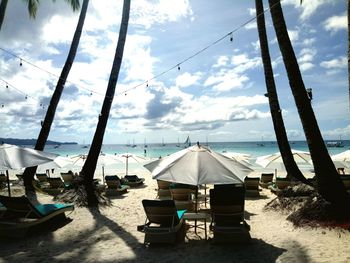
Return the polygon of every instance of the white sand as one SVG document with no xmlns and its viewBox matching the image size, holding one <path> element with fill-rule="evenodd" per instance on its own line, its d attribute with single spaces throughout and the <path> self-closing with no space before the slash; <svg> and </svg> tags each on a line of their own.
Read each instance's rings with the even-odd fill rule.
<svg viewBox="0 0 350 263">
<path fill-rule="evenodd" d="M 175 245 L 144 247 L 143 242 L 144 235 L 136 230 L 137 226 L 145 222 L 145 214 L 141 203 L 141 199 L 154 199 L 156 195 L 156 183 L 148 173 L 143 172 L 142 176 L 146 178 L 145 187 L 132 189 L 125 195 L 113 198 L 113 207 L 100 208 L 100 213 L 96 210 L 90 210 L 86 208 L 76 208 L 74 212 L 67 215 L 72 221 L 54 231 L 48 231 L 31 235 L 25 238 L 12 240 L 0 240 L 0 262 L 134 262 L 350 262 L 350 231 L 303 228 L 294 228 L 290 222 L 286 220 L 286 216 L 275 212 L 262 212 L 263 206 L 275 196 L 267 190 L 262 190 L 260 198 L 246 200 L 246 215 L 248 224 L 250 224 L 252 240 L 250 244 L 238 245 L 231 244 L 225 245 L 214 244 L 209 240 L 204 240 L 204 234 L 202 230 L 198 230 L 198 236 L 194 233 L 193 228 L 189 229 L 184 243 Z M 44 203 L 52 202 L 51 196 L 39 195 L 38 200 Z M 213 237 L 210 231 L 208 237 Z M 6 190 L 1 193 L 6 195 Z"/>
</svg>

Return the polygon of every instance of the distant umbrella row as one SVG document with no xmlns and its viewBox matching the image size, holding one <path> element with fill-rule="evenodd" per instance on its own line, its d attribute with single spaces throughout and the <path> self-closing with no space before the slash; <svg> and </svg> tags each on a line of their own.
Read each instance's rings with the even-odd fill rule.
<svg viewBox="0 0 350 263">
<path fill-rule="evenodd" d="M 209 184 L 226 184 L 243 183 L 246 176 L 258 167 L 280 169 L 284 167 L 282 158 L 279 152 L 274 154 L 258 157 L 255 165 L 249 162 L 250 156 L 245 154 L 237 153 L 225 153 L 225 155 L 213 151 L 206 147 L 199 145 L 195 145 L 172 154 L 163 158 L 159 158 L 144 165 L 145 168 L 151 171 L 153 179 L 158 179 L 168 181 L 194 185 Z M 69 158 L 59 156 L 55 154 L 38 151 L 29 148 L 25 148 L 7 144 L 2 144 L 0 147 L 0 171 L 6 171 L 8 177 L 8 170 L 17 169 L 39 165 L 41 169 L 46 169 L 61 168 L 70 165 L 82 167 L 87 159 L 87 155 L 80 155 Z M 125 174 L 128 175 L 128 167 L 129 163 L 144 163 L 148 160 L 143 157 L 127 153 L 123 154 L 110 154 L 100 153 L 97 164 L 103 166 L 119 163 L 125 164 Z M 333 156 L 332 157 L 337 167 L 350 168 L 350 150 Z M 298 165 L 312 165 L 310 153 L 301 151 L 292 150 L 293 156 Z"/>
</svg>

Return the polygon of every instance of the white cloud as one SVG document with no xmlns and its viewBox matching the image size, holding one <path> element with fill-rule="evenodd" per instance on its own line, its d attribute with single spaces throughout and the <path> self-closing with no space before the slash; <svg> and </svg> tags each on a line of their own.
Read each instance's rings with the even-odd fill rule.
<svg viewBox="0 0 350 263">
<path fill-rule="evenodd" d="M 202 74 L 200 72 L 194 73 L 196 74 L 191 74 L 187 72 L 182 74 L 177 77 L 175 83 L 176 81 L 176 86 L 181 87 L 187 87 L 198 83 L 198 81 L 201 77 Z"/>
<path fill-rule="evenodd" d="M 327 19 L 323 24 L 324 27 L 326 31 L 336 32 L 340 30 L 346 30 L 347 28 L 347 17 L 344 13 L 344 15 L 338 16 L 333 16 Z"/>
<path fill-rule="evenodd" d="M 306 20 L 310 18 L 311 16 L 315 14 L 316 10 L 321 6 L 328 3 L 330 3 L 334 0 L 313 0 L 303 1 L 301 5 L 300 0 L 285 0 L 281 2 L 284 5 L 294 5 L 294 7 L 300 9 L 301 12 L 300 17 L 302 20 Z"/>
<path fill-rule="evenodd" d="M 345 57 L 340 57 L 326 61 L 322 61 L 320 64 L 320 66 L 325 68 L 328 69 L 339 69 L 346 68 L 347 66 L 347 58 Z"/>
</svg>

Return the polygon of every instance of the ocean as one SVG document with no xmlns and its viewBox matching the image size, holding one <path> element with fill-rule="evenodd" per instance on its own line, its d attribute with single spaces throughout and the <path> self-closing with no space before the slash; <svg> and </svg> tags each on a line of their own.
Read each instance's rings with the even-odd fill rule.
<svg viewBox="0 0 350 263">
<path fill-rule="evenodd" d="M 182 144 L 178 147 L 176 143 L 171 143 L 163 144 L 160 143 L 156 144 L 147 144 L 147 148 L 142 144 L 132 146 L 113 144 L 104 144 L 101 151 L 108 154 L 120 154 L 127 153 L 136 155 L 145 158 L 145 162 L 140 163 L 129 161 L 128 164 L 128 174 L 136 174 L 143 173 L 147 171 L 143 166 L 143 164 L 160 157 L 164 157 L 177 151 L 184 149 L 184 144 Z M 257 157 L 274 153 L 279 151 L 277 143 L 273 141 L 255 142 L 210 142 L 204 145 L 212 150 L 221 153 L 238 152 L 236 153 L 250 154 L 249 162 L 254 163 Z M 43 151 L 58 154 L 64 157 L 72 157 L 74 156 L 88 154 L 89 149 L 89 145 L 69 144 L 63 144 L 61 145 L 47 145 Z M 126 174 L 126 163 L 116 163 L 102 168 L 101 165 L 97 165 L 94 177 L 102 179 L 102 174 L 107 175 L 111 175 L 116 174 L 122 176 Z M 70 164 L 62 168 L 51 170 L 51 176 L 60 176 L 59 172 L 66 172 L 70 170 L 74 172 L 78 172 L 81 170 L 81 166 L 73 165 Z M 343 147 L 327 147 L 331 156 L 346 150 L 350 149 L 350 141 L 343 141 Z M 309 151 L 305 141 L 296 141 L 291 143 L 291 148 L 296 150 Z M 12 179 L 16 179 L 15 174 L 22 171 L 12 171 L 10 174 Z M 40 173 L 45 172 L 47 168 L 41 168 L 39 165 L 37 172 Z"/>
</svg>

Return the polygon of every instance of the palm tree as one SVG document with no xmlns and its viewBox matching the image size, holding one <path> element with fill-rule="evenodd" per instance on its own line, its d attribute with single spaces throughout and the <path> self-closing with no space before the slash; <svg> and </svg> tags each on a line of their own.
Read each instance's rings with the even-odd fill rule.
<svg viewBox="0 0 350 263">
<path fill-rule="evenodd" d="M 2 0 L 0 4 L 0 31 L 1 29 L 5 15 L 6 10 L 7 6 L 8 0 Z"/>
<path fill-rule="evenodd" d="M 28 8 L 28 12 L 30 17 L 35 19 L 36 17 L 37 10 L 40 2 L 39 0 L 22 0 L 27 3 Z M 0 4 L 0 31 L 2 26 L 5 15 L 6 10 L 7 6 L 8 0 L 2 0 Z M 80 6 L 79 0 L 64 0 L 68 3 L 69 3 L 73 10 L 74 11 L 75 11 L 79 10 Z M 56 0 L 52 0 L 54 1 Z"/>
<path fill-rule="evenodd" d="M 350 201 L 350 196 L 346 191 L 342 182 L 329 155 L 323 139 L 315 116 L 312 108 L 311 101 L 305 88 L 298 64 L 287 30 L 280 1 L 281 0 L 269 0 L 270 9 L 274 27 L 286 70 L 293 95 L 299 114 L 314 166 L 319 193 L 328 201 L 338 208 L 344 208 L 344 204 Z"/>
<path fill-rule="evenodd" d="M 51 98 L 50 103 L 47 110 L 45 118 L 43 122 L 35 147 L 36 150 L 43 150 L 45 146 L 54 118 L 57 107 L 67 79 L 72 65 L 76 54 L 82 32 L 82 31 L 89 2 L 89 0 L 84 0 L 83 3 L 78 22 L 73 38 L 71 46 L 64 66 L 58 81 L 54 92 Z M 25 169 L 24 174 L 24 183 L 27 190 L 33 188 L 31 183 L 34 177 L 37 167 L 30 167 Z"/>
<path fill-rule="evenodd" d="M 268 42 L 266 33 L 265 20 L 262 0 L 255 0 L 257 20 L 257 25 L 258 29 L 261 52 L 265 75 L 265 79 L 267 91 L 267 95 L 269 99 L 270 110 L 274 128 L 278 145 L 280 150 L 284 165 L 285 165 L 288 177 L 307 183 L 308 182 L 299 169 L 293 157 L 290 145 L 287 136 L 278 99 L 273 73 L 269 51 Z"/>
<path fill-rule="evenodd" d="M 105 131 L 109 116 L 110 110 L 113 100 L 116 86 L 122 61 L 128 26 L 129 17 L 130 9 L 130 0 L 124 0 L 122 17 L 117 45 L 113 63 L 105 96 L 95 133 L 93 138 L 87 158 L 80 174 L 85 179 L 83 180 L 87 196 L 88 206 L 94 206 L 98 204 L 98 201 L 94 191 L 93 179 L 96 167 L 99 154 L 101 150 L 102 145 Z"/>
<path fill-rule="evenodd" d="M 348 84 L 349 86 L 348 85 L 349 99 L 349 109 L 350 107 L 350 0 L 348 0 L 347 14 L 348 26 Z"/>
</svg>

